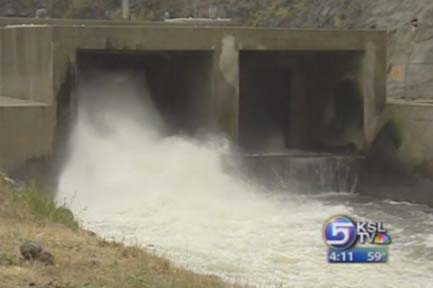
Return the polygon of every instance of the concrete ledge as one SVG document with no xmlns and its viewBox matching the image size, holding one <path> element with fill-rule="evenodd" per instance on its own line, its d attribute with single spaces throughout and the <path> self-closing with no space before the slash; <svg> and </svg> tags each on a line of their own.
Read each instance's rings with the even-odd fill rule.
<svg viewBox="0 0 433 288">
<path fill-rule="evenodd" d="M 433 99 L 420 99 L 414 100 L 396 99 L 388 99 L 387 102 L 387 104 L 391 106 L 394 105 L 399 105 L 415 107 L 419 107 L 424 106 L 429 107 L 433 107 Z"/>
<path fill-rule="evenodd" d="M 117 20 L 108 20 L 80 19 L 58 19 L 54 18 L 44 19 L 33 18 L 11 17 L 0 17 L 0 26 L 12 25 L 19 24 L 41 24 L 64 25 L 102 25 L 125 26 L 130 26 L 167 25 L 165 26 L 172 25 L 170 26 L 177 25 L 189 25 L 189 26 L 193 25 L 202 26 L 204 23 L 191 23 L 190 21 L 186 22 L 174 21 L 161 22 L 157 21 L 139 21 Z M 219 25 L 217 26 L 225 25 L 223 26 L 235 25 L 235 23 L 230 21 L 206 21 L 204 24 L 208 26 L 212 26 Z"/>
<path fill-rule="evenodd" d="M 47 104 L 33 101 L 14 98 L 2 96 L 0 96 L 0 109 L 6 107 L 48 107 L 49 105 Z"/>
<path fill-rule="evenodd" d="M 243 169 L 240 170 L 245 172 L 245 176 L 249 179 L 254 179 L 268 188 L 283 191 L 299 192 L 303 194 L 326 192 L 354 192 L 357 184 L 357 178 L 363 161 L 363 157 L 344 155 L 320 154 L 304 152 L 296 152 L 287 154 L 274 154 L 258 155 L 243 157 L 242 162 Z"/>
</svg>

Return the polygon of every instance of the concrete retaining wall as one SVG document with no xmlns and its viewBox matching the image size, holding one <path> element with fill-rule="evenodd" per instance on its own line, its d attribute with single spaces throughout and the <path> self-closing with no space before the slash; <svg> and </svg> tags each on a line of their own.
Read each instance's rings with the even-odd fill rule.
<svg viewBox="0 0 433 288">
<path fill-rule="evenodd" d="M 416 102 L 410 102 L 393 100 L 389 102 L 387 105 L 385 117 L 386 120 L 394 120 L 401 133 L 402 144 L 398 151 L 399 155 L 404 162 L 414 167 L 421 165 L 427 161 L 433 161 L 433 104 Z"/>
<path fill-rule="evenodd" d="M 78 49 L 124 51 L 147 51 L 198 50 L 211 51 L 215 54 L 213 74 L 213 80 L 212 111 L 207 122 L 214 123 L 211 128 L 215 128 L 224 132 L 233 139 L 237 139 L 238 132 L 239 74 L 239 51 L 369 51 L 362 69 L 364 75 L 360 81 L 363 85 L 365 100 L 365 111 L 367 120 L 365 131 L 366 142 L 371 143 L 376 125 L 375 119 L 385 103 L 385 88 L 386 52 L 385 34 L 383 32 L 353 31 L 338 32 L 334 31 L 304 31 L 277 29 L 264 29 L 215 27 L 178 27 L 157 25 L 153 27 L 147 26 L 53 26 L 54 58 L 54 94 L 57 94 L 64 80 L 67 66 L 76 64 L 76 54 Z M 329 67 L 328 73 L 332 73 L 333 67 Z M 373 74 L 375 78 L 368 78 Z"/>
<path fill-rule="evenodd" d="M 433 206 L 433 130 L 431 126 L 433 122 L 433 105 L 424 103 L 414 102 L 393 101 L 388 103 L 382 121 L 383 127 L 372 148 L 367 156 L 362 171 L 359 188 L 360 192 L 382 198 L 415 202 Z"/>
<path fill-rule="evenodd" d="M 96 22 L 82 25 L 58 22 L 52 25 L 9 25 L 0 29 L 1 40 L 0 96 L 27 101 L 26 107 L 12 108 L 5 104 L 0 105 L 5 114 L 0 135 L 13 135 L 8 138 L 0 138 L 1 155 L 9 155 L 0 158 L 0 166 L 19 165 L 26 159 L 37 158 L 53 152 L 56 136 L 58 96 L 65 93 L 64 87 L 70 88 L 70 74 L 77 66 L 77 53 L 83 50 L 104 50 L 113 53 L 133 53 L 148 51 L 206 51 L 213 54 L 210 66 L 210 94 L 205 102 L 209 108 L 203 121 L 209 129 L 221 131 L 233 140 L 237 139 L 239 131 L 239 52 L 244 51 L 297 51 L 360 52 L 362 63 L 359 68 L 359 82 L 362 86 L 365 118 L 364 131 L 365 143 L 369 143 L 373 140 L 378 117 L 382 111 L 385 100 L 386 42 L 385 33 L 377 31 L 309 31 L 274 29 L 262 29 L 231 27 L 208 27 L 178 26 L 157 24 L 129 25 L 101 25 Z M 17 144 L 28 140 L 36 144 L 28 144 L 27 150 Z M 326 73 L 334 73 L 331 65 Z M 21 120 L 13 123 L 13 116 Z M 20 131 L 15 134 L 9 132 Z"/>
<path fill-rule="evenodd" d="M 0 131 L 0 170 L 11 170 L 24 165 L 28 161 L 34 159 L 49 158 L 52 154 L 56 123 L 55 112 L 55 101 L 52 78 L 53 73 L 52 32 L 49 27 L 29 27 L 3 28 L 0 32 Z"/>
<path fill-rule="evenodd" d="M 0 95 L 15 98 L 24 99 L 51 104 L 54 102 L 52 83 L 53 68 L 52 37 L 52 28 L 40 26 L 41 27 L 28 27 L 4 28 L 2 32 L 2 37 L 1 41 L 2 45 L 2 89 Z"/>
<path fill-rule="evenodd" d="M 52 108 L 48 105 L 44 104 L 18 100 L 4 97 L 0 97 L 0 133 L 1 137 L 0 146 L 0 157 L 1 161 L 0 170 L 12 170 L 24 164 L 30 160 L 36 160 L 50 157 L 52 153 L 52 144 L 55 119 Z"/>
</svg>

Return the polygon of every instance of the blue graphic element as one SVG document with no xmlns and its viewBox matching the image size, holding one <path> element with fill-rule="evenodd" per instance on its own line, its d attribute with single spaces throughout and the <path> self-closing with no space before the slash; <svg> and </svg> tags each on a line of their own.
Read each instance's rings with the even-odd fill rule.
<svg viewBox="0 0 433 288">
<path fill-rule="evenodd" d="M 387 263 L 389 259 L 388 247 L 358 247 L 344 251 L 332 248 L 328 249 L 327 257 L 329 263 Z"/>
<path fill-rule="evenodd" d="M 343 216 L 336 216 L 330 219 L 325 223 L 323 231 L 323 235 L 324 239 L 328 246 L 335 249 L 344 250 L 351 248 L 355 243 L 357 239 L 356 225 L 350 217 L 342 215 Z"/>
</svg>

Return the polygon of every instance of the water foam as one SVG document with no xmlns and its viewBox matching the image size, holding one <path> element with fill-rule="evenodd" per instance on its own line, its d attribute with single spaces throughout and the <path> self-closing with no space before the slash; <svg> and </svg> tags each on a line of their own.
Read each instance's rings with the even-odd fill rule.
<svg viewBox="0 0 433 288">
<path fill-rule="evenodd" d="M 358 205 L 349 205 L 354 197 L 348 196 L 347 200 L 326 202 L 323 198 L 291 195 L 289 190 L 284 194 L 276 194 L 261 190 L 252 184 L 237 178 L 224 171 L 221 158 L 231 150 L 227 141 L 219 139 L 202 142 L 179 136 L 166 136 L 164 126 L 145 89 L 124 75 L 114 75 L 101 81 L 91 82 L 80 91 L 79 117 L 71 139 L 69 159 L 59 181 L 58 200 L 69 199 L 73 210 L 80 218 L 86 227 L 107 238 L 154 247 L 156 253 L 166 256 L 178 264 L 199 272 L 216 274 L 230 281 L 264 287 L 364 287 L 382 286 L 387 287 L 430 287 L 432 276 L 427 273 L 432 265 L 418 265 L 402 252 L 403 248 L 391 249 L 391 264 L 382 266 L 329 266 L 325 259 L 326 249 L 321 238 L 322 221 L 335 214 L 360 212 Z M 381 216 L 372 209 L 369 214 L 359 216 Z M 397 231 L 399 222 L 392 224 Z M 405 240 L 400 234 L 395 238 Z M 386 219 L 392 222 L 394 218 Z"/>
</svg>

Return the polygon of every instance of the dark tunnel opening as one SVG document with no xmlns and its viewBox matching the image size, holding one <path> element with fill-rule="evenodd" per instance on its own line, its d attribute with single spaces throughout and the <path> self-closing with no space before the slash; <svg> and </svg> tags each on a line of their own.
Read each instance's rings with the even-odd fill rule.
<svg viewBox="0 0 433 288">
<path fill-rule="evenodd" d="M 301 51 L 297 52 L 277 51 L 240 51 L 240 97 L 239 140 L 242 147 L 249 152 L 256 153 L 281 153 L 293 150 L 340 153 L 355 152 L 362 149 L 363 141 L 363 100 L 359 84 L 361 77 L 362 52 L 346 51 Z"/>
<path fill-rule="evenodd" d="M 134 81 L 145 83 L 149 91 L 154 104 L 161 115 L 170 133 L 181 133 L 192 134 L 201 129 L 207 116 L 208 101 L 211 93 L 211 75 L 212 55 L 211 51 L 141 51 L 137 52 L 129 51 L 113 51 L 81 50 L 78 54 L 78 83 L 96 74 L 111 73 L 126 73 L 134 78 Z"/>
<path fill-rule="evenodd" d="M 335 85 L 333 97 L 334 109 L 333 117 L 328 127 L 327 135 L 332 139 L 344 139 L 347 135 L 354 134 L 362 130 L 364 121 L 363 108 L 363 101 L 361 93 L 357 83 L 353 79 L 345 78 L 340 81 Z M 354 150 L 356 147 L 345 146 L 346 148 Z M 355 145 L 355 143 L 350 143 L 346 145 Z M 331 147 L 328 144 L 328 149 Z"/>
</svg>

